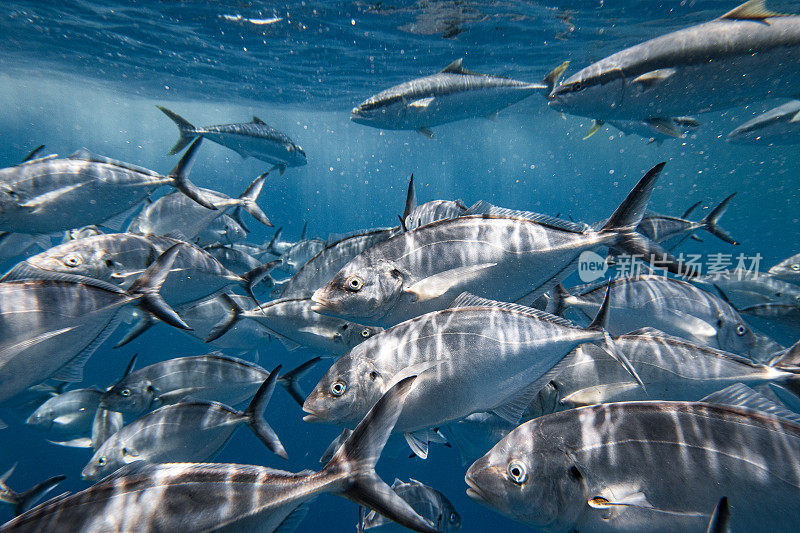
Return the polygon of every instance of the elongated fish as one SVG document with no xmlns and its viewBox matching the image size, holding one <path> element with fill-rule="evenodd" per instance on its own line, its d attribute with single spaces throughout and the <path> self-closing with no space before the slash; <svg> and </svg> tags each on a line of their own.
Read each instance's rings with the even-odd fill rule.
<svg viewBox="0 0 800 533">
<path fill-rule="evenodd" d="M 415 531 L 423 533 L 435 533 L 436 529 L 419 515 L 377 476 L 374 467 L 403 405 L 403 401 L 413 383 L 412 377 L 397 384 L 377 403 L 350 437 L 321 471 L 288 472 L 252 465 L 178 463 L 159 465 L 131 465 L 81 492 L 46 502 L 0 527 L 3 532 L 31 532 L 35 531 L 68 532 L 134 531 L 147 532 L 178 530 L 190 533 L 228 528 L 235 531 L 268 533 L 281 529 L 291 531 L 302 520 L 309 502 L 322 493 L 336 493 L 357 503 L 370 506 L 381 514 Z"/>
<path fill-rule="evenodd" d="M 136 305 L 142 310 L 173 326 L 184 329 L 188 327 L 157 292 L 169 272 L 179 248 L 175 245 L 163 253 L 127 291 L 113 285 L 89 278 L 62 275 L 62 281 L 12 281 L 0 283 L 0 402 L 48 378 L 64 381 L 81 381 L 82 369 L 89 357 L 117 326 L 119 310 L 127 305 Z"/>
<path fill-rule="evenodd" d="M 679 217 L 673 217 L 662 215 L 646 214 L 637 227 L 637 231 L 655 242 L 660 243 L 689 234 L 700 229 L 705 230 L 727 243 L 734 245 L 738 243 L 729 233 L 718 225 L 719 219 L 723 216 L 736 193 L 733 193 L 724 199 L 717 207 L 713 209 L 699 221 L 688 220 L 686 215 Z"/>
<path fill-rule="evenodd" d="M 800 100 L 794 100 L 769 110 L 747 121 L 734 129 L 727 135 L 726 140 L 735 144 L 772 145 L 791 145 L 800 143 Z"/>
<path fill-rule="evenodd" d="M 252 157 L 273 164 L 283 172 L 286 167 L 298 167 L 306 164 L 306 155 L 302 148 L 294 143 L 287 135 L 269 126 L 259 118 L 254 116 L 252 122 L 216 125 L 197 128 L 177 114 L 161 106 L 156 106 L 178 126 L 180 137 L 168 154 L 172 155 L 178 153 L 195 138 L 205 138 L 239 153 L 243 158 Z"/>
<path fill-rule="evenodd" d="M 779 356 L 774 366 L 764 365 L 734 354 L 692 343 L 684 339 L 667 335 L 653 328 L 646 328 L 614 338 L 615 348 L 626 356 L 644 385 L 644 390 L 617 362 L 598 347 L 588 344 L 576 348 L 574 356 L 564 363 L 562 370 L 551 382 L 557 394 L 554 402 L 541 401 L 536 405 L 549 405 L 550 409 L 525 414 L 535 416 L 566 408 L 619 401 L 654 400 L 697 401 L 711 393 L 736 383 L 743 383 L 753 387 L 768 382 L 785 385 L 792 391 L 799 391 L 800 377 L 797 372 L 797 355 L 800 350 L 796 345 Z"/>
<path fill-rule="evenodd" d="M 55 156 L 31 160 L 13 167 L 0 169 L 0 231 L 27 233 L 51 233 L 103 222 L 135 206 L 161 185 L 172 185 L 193 202 L 210 209 L 215 208 L 187 178 L 199 141 L 195 141 L 167 177 L 145 168 L 89 153 L 86 149 L 81 150 L 64 159 L 59 159 Z"/>
<path fill-rule="evenodd" d="M 437 531 L 444 533 L 458 531 L 461 527 L 461 518 L 450 501 L 441 492 L 414 479 L 404 482 L 396 478 L 390 488 L 404 500 L 421 516 L 434 524 Z M 359 514 L 358 532 L 371 531 L 376 532 L 403 531 L 402 527 L 372 510 L 361 507 Z"/>
<path fill-rule="evenodd" d="M 659 120 L 669 117 L 722 109 L 768 98 L 793 97 L 798 94 L 796 81 L 800 73 L 800 16 L 777 14 L 766 9 L 764 0 L 750 0 L 715 20 L 669 33 L 623 50 L 590 65 L 570 77 L 549 94 L 549 105 L 559 111 L 596 119 Z"/>
<path fill-rule="evenodd" d="M 206 340 L 215 329 L 221 321 L 232 315 L 228 300 L 220 294 L 200 300 L 176 307 L 180 315 L 193 330 L 185 332 L 201 341 Z M 259 323 L 249 320 L 243 320 L 236 323 L 222 335 L 209 342 L 215 347 L 241 355 L 252 354 L 264 341 L 270 335 L 270 331 Z M 225 294 L 237 303 L 240 308 L 251 308 L 257 304 L 251 298 L 225 291 Z"/>
<path fill-rule="evenodd" d="M 321 287 L 328 281 L 349 261 L 364 250 L 392 237 L 400 232 L 400 228 L 379 228 L 356 232 L 329 243 L 319 252 L 301 266 L 289 281 L 279 287 L 279 295 L 283 298 L 298 298 L 311 297 L 316 290 Z"/>
<path fill-rule="evenodd" d="M 467 470 L 468 496 L 505 515 L 546 532 L 593 531 L 706 532 L 710 514 L 723 495 L 727 495 L 736 520 L 731 521 L 737 531 L 793 531 L 800 514 L 794 503 L 800 495 L 800 425 L 796 414 L 770 408 L 774 415 L 761 410 L 768 402 L 743 386 L 734 386 L 705 399 L 709 402 L 626 402 L 599 405 L 570 410 L 538 418 L 519 426 Z"/>
<path fill-rule="evenodd" d="M 734 308 L 721 298 L 683 281 L 656 275 L 644 275 L 628 278 L 616 278 L 611 281 L 613 286 L 611 308 L 611 334 L 618 335 L 644 327 L 653 327 L 666 333 L 688 339 L 696 343 L 755 358 L 764 355 L 760 350 L 759 339 Z M 557 314 L 567 307 L 573 306 L 586 312 L 588 317 L 593 317 L 603 300 L 606 288 L 606 281 L 574 288 L 574 296 L 560 290 L 554 291 L 549 309 Z"/>
<path fill-rule="evenodd" d="M 722 271 L 696 278 L 693 281 L 704 286 L 715 287 L 728 302 L 738 310 L 752 306 L 766 304 L 782 304 L 790 306 L 797 306 L 800 302 L 800 287 L 767 274 L 743 269 L 736 269 Z"/>
<path fill-rule="evenodd" d="M 26 421 L 26 424 L 48 433 L 48 437 L 52 439 L 54 435 L 66 440 L 86 435 L 90 432 L 94 417 L 98 408 L 102 391 L 96 388 L 83 388 L 66 391 L 49 399 L 36 409 Z"/>
<path fill-rule="evenodd" d="M 408 374 L 418 374 L 417 382 L 409 396 L 394 431 L 404 433 L 412 450 L 423 459 L 427 456 L 427 430 L 480 411 L 492 411 L 512 423 L 518 422 L 525 408 L 561 362 L 576 347 L 585 343 L 599 343 L 613 350 L 613 343 L 604 329 L 608 309 L 607 304 L 589 328 L 581 328 L 566 320 L 532 308 L 478 298 L 469 294 L 462 294 L 448 310 L 430 313 L 395 326 L 360 344 L 335 362 L 308 397 L 303 407 L 305 421 L 332 423 L 345 426 L 352 426 L 384 391 Z"/>
<path fill-rule="evenodd" d="M 208 335 L 205 342 L 211 342 L 226 333 L 242 319 L 255 321 L 267 329 L 271 335 L 275 336 L 291 351 L 302 347 L 325 354 L 343 354 L 358 344 L 383 330 L 379 327 L 362 325 L 345 319 L 318 314 L 312 310 L 313 303 L 307 298 L 283 298 L 259 304 L 251 309 L 242 309 L 236 301 L 223 295 L 226 304 L 231 310 L 229 316 L 222 320 Z"/>
<path fill-rule="evenodd" d="M 547 86 L 542 84 L 533 84 L 502 77 L 480 74 L 469 71 L 462 66 L 462 59 L 458 59 L 436 74 L 412 80 L 390 88 L 367 99 L 352 110 L 351 121 L 381 129 L 404 130 L 415 130 L 432 138 L 431 127 L 468 118 L 479 117 L 493 117 L 501 110 L 533 94 L 546 92 Z"/>
<path fill-rule="evenodd" d="M 82 474 L 83 479 L 96 481 L 114 472 L 126 464 L 137 461 L 156 463 L 177 462 L 196 462 L 208 460 L 224 446 L 238 426 L 246 423 L 255 434 L 271 451 L 284 458 L 289 458 L 278 437 L 263 418 L 264 413 L 277 381 L 280 366 L 271 372 L 256 393 L 247 409 L 241 412 L 217 402 L 188 401 L 162 407 L 134 421 L 106 439 L 83 469 Z"/>
<path fill-rule="evenodd" d="M 234 406 L 251 397 L 269 376 L 269 371 L 256 364 L 217 352 L 205 355 L 174 358 L 153 364 L 129 373 L 102 393 L 99 402 L 102 407 L 126 414 L 137 415 L 157 407 L 176 403 L 186 399 L 212 401 Z M 303 396 L 295 381 L 320 359 L 316 358 L 278 378 L 278 381 L 299 397 Z M 302 406 L 302 397 L 298 401 Z"/>
<path fill-rule="evenodd" d="M 231 198 L 220 192 L 202 188 L 198 189 L 203 197 L 215 209 L 207 209 L 193 202 L 186 201 L 185 196 L 176 194 L 168 194 L 147 205 L 131 222 L 126 232 L 148 235 L 170 236 L 189 241 L 193 240 L 229 209 L 243 209 L 264 225 L 273 226 L 256 202 L 268 173 L 264 173 L 257 177 L 238 198 Z"/>
<path fill-rule="evenodd" d="M 636 135 L 647 140 L 649 144 L 654 142 L 660 145 L 666 140 L 673 139 L 685 139 L 689 133 L 701 125 L 694 117 L 682 116 L 678 117 L 651 119 L 641 121 L 631 120 L 627 121 L 617 120 L 604 121 L 596 119 L 584 139 L 585 140 L 593 136 L 603 125 L 607 124 L 627 135 Z"/>
<path fill-rule="evenodd" d="M 260 264 L 252 270 L 240 276 L 227 269 L 208 253 L 193 245 L 173 238 L 120 233 L 99 235 L 58 245 L 19 263 L 0 279 L 4 281 L 32 279 L 57 279 L 60 274 L 84 276 L 112 284 L 127 290 L 142 273 L 162 252 L 176 245 L 178 251 L 161 291 L 162 297 L 172 305 L 180 305 L 202 299 L 230 286 L 239 286 L 249 292 L 262 280 L 275 265 L 274 263 Z"/>
<path fill-rule="evenodd" d="M 311 238 L 298 241 L 290 245 L 280 256 L 280 263 L 276 268 L 289 274 L 294 274 L 306 263 L 316 255 L 326 248 L 327 244 L 325 240 L 317 238 Z"/>
<path fill-rule="evenodd" d="M 663 162 L 647 172 L 600 230 L 539 214 L 494 208 L 487 214 L 466 216 L 431 223 L 386 240 L 364 251 L 344 266 L 326 285 L 315 292 L 312 298 L 318 312 L 343 316 L 363 322 L 389 326 L 428 312 L 444 309 L 463 291 L 496 300 L 515 301 L 526 296 L 534 300 L 566 277 L 576 268 L 581 252 L 608 246 L 645 258 L 658 257 L 672 272 L 681 273 L 682 267 L 663 250 L 633 230 L 641 220 L 658 176 L 663 168 Z"/>
</svg>

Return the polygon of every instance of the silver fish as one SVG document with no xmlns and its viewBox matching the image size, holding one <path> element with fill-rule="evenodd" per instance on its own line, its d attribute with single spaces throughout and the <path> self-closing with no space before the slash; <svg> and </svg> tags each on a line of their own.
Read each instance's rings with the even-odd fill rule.
<svg viewBox="0 0 800 533">
<path fill-rule="evenodd" d="M 231 246 L 218 243 L 205 246 L 202 248 L 228 269 L 237 274 L 241 275 L 261 266 L 263 262 L 245 252 Z M 264 278 L 270 287 L 274 283 L 274 280 Z"/>
<path fill-rule="evenodd" d="M 321 471 L 287 472 L 266 467 L 231 464 L 201 464 L 131 465 L 81 492 L 46 502 L 0 527 L 0 531 L 37 531 L 98 533 L 102 531 L 162 531 L 179 529 L 187 533 L 217 530 L 227 527 L 235 531 L 268 533 L 283 528 L 287 531 L 293 530 L 305 514 L 306 504 L 323 492 L 338 494 L 360 504 L 367 504 L 384 516 L 420 533 L 437 533 L 433 526 L 418 515 L 376 475 L 374 468 L 414 379 L 407 379 L 397 385 L 377 403 L 348 440 Z"/>
<path fill-rule="evenodd" d="M 249 231 L 249 228 L 241 222 L 228 214 L 223 214 L 214 221 L 196 236 L 196 241 L 198 244 L 205 245 L 219 242 L 227 244 L 238 242 L 246 238 Z"/>
<path fill-rule="evenodd" d="M 797 284 L 800 283 L 800 254 L 796 254 L 771 267 L 768 273 L 773 276 L 788 282 Z"/>
<path fill-rule="evenodd" d="M 400 232 L 400 228 L 379 228 L 356 232 L 329 243 L 320 251 L 301 266 L 288 282 L 282 285 L 279 290 L 279 298 L 304 298 L 312 296 L 314 292 L 328 281 L 349 261 L 364 250 L 392 237 Z"/>
<path fill-rule="evenodd" d="M 727 135 L 726 140 L 734 144 L 773 145 L 791 145 L 800 143 L 800 101 L 794 100 L 769 110 L 742 124 L 734 129 Z"/>
<path fill-rule="evenodd" d="M 67 391 L 49 399 L 36 409 L 26 421 L 26 424 L 48 433 L 48 437 L 56 436 L 63 441 L 89 434 L 99 404 L 102 391 L 95 388 L 81 388 Z"/>
<path fill-rule="evenodd" d="M 742 269 L 722 271 L 696 278 L 692 281 L 703 285 L 715 287 L 726 300 L 737 309 L 768 303 L 796 306 L 800 305 L 800 286 L 789 283 L 776 278 L 771 275 Z"/>
<path fill-rule="evenodd" d="M 800 427 L 797 416 L 779 408 L 772 414 L 746 407 L 771 403 L 745 387 L 733 386 L 700 402 L 624 402 L 585 407 L 538 418 L 518 427 L 470 467 L 466 475 L 469 496 L 503 514 L 540 530 L 557 532 L 578 531 L 706 531 L 710 513 L 721 497 L 727 494 L 736 517 L 735 526 L 742 531 L 793 530 L 800 515 L 790 504 L 800 496 Z"/>
<path fill-rule="evenodd" d="M 249 319 L 257 322 L 280 340 L 289 351 L 303 347 L 326 354 L 343 354 L 358 344 L 382 331 L 380 327 L 362 325 L 345 319 L 318 314 L 312 310 L 313 303 L 307 298 L 283 298 L 258 304 L 251 309 L 242 309 L 236 301 L 221 295 L 231 310 L 228 317 L 222 320 L 206 338 L 206 342 L 211 342 L 226 333 L 242 319 Z"/>
<path fill-rule="evenodd" d="M 273 236 L 266 246 L 264 252 L 277 256 L 282 256 L 295 242 L 281 240 L 282 232 L 282 226 L 275 231 Z M 300 237 L 297 242 L 306 240 L 307 236 L 307 222 L 305 222 Z"/>
<path fill-rule="evenodd" d="M 696 401 L 721 388 L 737 383 L 743 383 L 752 386 L 770 382 L 782 385 L 792 391 L 800 391 L 800 379 L 796 366 L 799 347 L 793 347 L 777 356 L 773 366 L 755 363 L 749 359 L 705 346 L 694 344 L 684 339 L 670 336 L 650 327 L 614 338 L 615 349 L 625 355 L 644 384 L 644 389 L 612 358 L 599 348 L 589 344 L 580 346 L 563 366 L 560 374 L 554 377 L 551 383 L 556 392 L 556 403 L 549 403 L 550 407 L 530 415 L 537 416 L 566 408 L 620 401 L 655 400 Z M 547 405 L 543 400 L 539 405 Z"/>
<path fill-rule="evenodd" d="M 638 226 L 637 231 L 657 243 L 661 243 L 677 237 L 685 236 L 700 229 L 707 231 L 727 243 L 735 245 L 739 243 L 726 231 L 718 225 L 719 220 L 724 214 L 736 192 L 727 197 L 715 208 L 699 221 L 686 220 L 686 214 L 682 217 L 671 217 L 663 215 L 646 214 Z"/>
<path fill-rule="evenodd" d="M 222 193 L 208 189 L 199 188 L 200 193 L 214 209 L 208 209 L 193 202 L 187 201 L 184 195 L 168 194 L 147 205 L 131 222 L 126 231 L 136 234 L 170 236 L 189 241 L 193 240 L 229 209 L 240 207 L 264 225 L 273 226 L 256 202 L 268 173 L 264 173 L 257 177 L 238 198 L 232 198 Z"/>
<path fill-rule="evenodd" d="M 394 431 L 404 433 L 412 450 L 423 459 L 427 456 L 427 430 L 481 411 L 492 411 L 512 423 L 518 422 L 525 408 L 562 361 L 576 347 L 585 343 L 599 343 L 613 349 L 613 343 L 603 328 L 607 315 L 607 304 L 588 328 L 578 327 L 566 320 L 528 307 L 482 299 L 463 293 L 448 310 L 430 313 L 395 326 L 360 344 L 335 362 L 308 397 L 303 407 L 308 422 L 324 422 L 347 426 L 354 424 L 386 389 L 407 375 L 418 374 L 417 383 L 411 392 Z"/>
<path fill-rule="evenodd" d="M 260 119 L 254 116 L 252 122 L 216 125 L 197 128 L 182 117 L 166 108 L 156 106 L 178 126 L 180 137 L 168 154 L 172 155 L 178 153 L 193 139 L 198 137 L 207 139 L 233 150 L 245 158 L 249 156 L 272 164 L 284 171 L 286 167 L 298 167 L 306 164 L 306 155 L 302 148 L 294 143 L 290 138 L 283 133 L 269 126 Z"/>
<path fill-rule="evenodd" d="M 181 316 L 192 329 L 186 333 L 199 340 L 204 341 L 213 332 L 220 322 L 231 316 L 231 311 L 228 299 L 219 294 L 211 297 L 176 307 Z M 269 330 L 255 321 L 245 320 L 238 322 L 220 336 L 208 342 L 217 348 L 243 355 L 252 353 L 259 347 L 270 334 Z M 226 292 L 224 294 L 232 299 L 241 308 L 249 308 L 258 304 L 248 297 Z"/>
<path fill-rule="evenodd" d="M 679 274 L 683 268 L 662 249 L 633 230 L 641 220 L 658 176 L 663 167 L 663 162 L 650 170 L 639 182 L 600 230 L 538 214 L 493 208 L 489 214 L 466 216 L 432 223 L 394 237 L 367 249 L 348 263 L 323 287 L 317 290 L 312 297 L 318 312 L 343 316 L 362 322 L 389 326 L 423 314 L 445 308 L 463 291 L 503 301 L 515 301 L 527 296 L 534 300 L 571 273 L 583 252 L 609 246 L 646 258 L 662 257 L 664 266 Z"/>
<path fill-rule="evenodd" d="M 191 202 L 210 209 L 215 209 L 202 195 L 199 189 L 189 182 L 187 176 L 198 145 L 194 142 L 168 177 L 144 168 L 100 156 L 81 150 L 64 159 L 49 157 L 29 161 L 13 167 L 0 169 L 0 231 L 28 233 L 52 233 L 102 222 L 135 206 L 161 185 L 169 185 L 177 189 Z"/>
<path fill-rule="evenodd" d="M 762 356 L 758 338 L 735 309 L 722 299 L 683 281 L 656 275 L 643 275 L 629 278 L 617 278 L 610 281 L 613 287 L 611 305 L 610 334 L 619 335 L 644 327 L 653 327 L 668 334 L 684 338 L 696 343 L 751 357 Z M 585 312 L 587 317 L 594 316 L 603 301 L 607 282 L 598 283 L 576 287 L 571 295 L 560 288 L 553 292 L 548 310 L 560 315 L 565 308 L 574 307 Z"/>
<path fill-rule="evenodd" d="M 169 274 L 161 290 L 162 296 L 172 305 L 179 305 L 202 299 L 232 285 L 238 285 L 250 293 L 255 285 L 264 279 L 275 263 L 260 264 L 252 270 L 240 276 L 227 269 L 208 253 L 193 245 L 169 237 L 147 236 L 125 233 L 99 235 L 61 244 L 20 262 L 0 279 L 4 281 L 31 279 L 51 279 L 61 274 L 84 276 L 113 284 L 127 290 L 155 258 L 172 246 L 178 246 L 178 251 Z"/>
<path fill-rule="evenodd" d="M 404 130 L 416 130 L 428 137 L 432 137 L 431 127 L 468 118 L 479 117 L 493 117 L 501 110 L 533 94 L 545 92 L 547 85 L 533 84 L 506 78 L 480 74 L 469 71 L 462 66 L 462 59 L 458 59 L 436 74 L 412 80 L 390 88 L 369 98 L 352 110 L 351 121 L 381 129 Z"/>
<path fill-rule="evenodd" d="M 655 142 L 660 146 L 664 140 L 686 138 L 688 134 L 701 124 L 692 117 L 682 116 L 674 117 L 651 119 L 640 121 L 633 120 L 629 121 L 613 120 L 608 121 L 594 120 L 587 135 L 583 139 L 585 140 L 593 136 L 603 126 L 607 124 L 627 135 L 636 135 L 648 140 L 648 144 Z"/>
<path fill-rule="evenodd" d="M 442 533 L 458 531 L 461 527 L 461 518 L 450 501 L 440 492 L 414 479 L 404 482 L 396 478 L 390 488 L 405 501 L 421 516 L 433 524 L 437 531 Z M 400 531 L 405 529 L 374 511 L 360 507 L 359 520 L 357 527 L 357 532 L 370 531 Z"/>
<path fill-rule="evenodd" d="M 0 340 L 0 402 L 10 398 L 28 388 L 49 378 L 65 381 L 81 381 L 82 369 L 88 358 L 117 326 L 119 310 L 128 305 L 135 305 L 174 327 L 189 328 L 157 292 L 167 275 L 178 251 L 178 246 L 173 246 L 158 258 L 127 291 L 106 283 L 88 278 L 62 275 L 63 281 L 12 281 L 0 283 L 0 331 L 4 332 Z"/>
<path fill-rule="evenodd" d="M 434 200 L 417 205 L 416 191 L 414 185 L 414 176 L 412 172 L 409 181 L 406 202 L 403 215 L 399 217 L 403 231 L 408 231 L 429 223 L 446 219 L 454 218 L 468 214 L 477 214 L 468 212 L 468 208 L 459 200 L 454 201 L 442 200 Z"/>
<path fill-rule="evenodd" d="M 188 399 L 218 402 L 227 405 L 235 406 L 252 397 L 270 374 L 267 370 L 256 364 L 215 352 L 206 355 L 175 358 L 153 364 L 129 373 L 102 393 L 99 403 L 103 408 L 131 415 L 139 415 L 154 408 L 177 403 Z M 302 405 L 302 395 L 296 381 L 320 358 L 315 358 L 277 379 L 295 395 Z"/>
<path fill-rule="evenodd" d="M 82 478 L 95 481 L 114 472 L 126 464 L 137 461 L 143 461 L 155 463 L 204 461 L 216 454 L 225 444 L 239 425 L 247 424 L 261 441 L 272 451 L 283 458 L 289 458 L 276 434 L 263 418 L 264 413 L 277 381 L 279 367 L 272 371 L 260 387 L 245 411 L 237 411 L 218 402 L 188 401 L 162 407 L 134 421 L 107 438 L 98 449 L 82 471 Z"/>
<path fill-rule="evenodd" d="M 302 240 L 292 244 L 284 253 L 280 255 L 280 264 L 276 268 L 289 274 L 294 274 L 305 264 L 324 249 L 327 245 L 326 241 L 318 238 L 313 238 Z"/>
<path fill-rule="evenodd" d="M 550 106 L 559 111 L 599 119 L 649 120 L 722 109 L 767 98 L 797 96 L 796 80 L 800 74 L 800 64 L 796 61 L 800 48 L 800 16 L 777 14 L 766 9 L 764 0 L 750 0 L 715 20 L 669 33 L 618 52 L 584 68 L 556 87 L 549 95 Z"/>
</svg>

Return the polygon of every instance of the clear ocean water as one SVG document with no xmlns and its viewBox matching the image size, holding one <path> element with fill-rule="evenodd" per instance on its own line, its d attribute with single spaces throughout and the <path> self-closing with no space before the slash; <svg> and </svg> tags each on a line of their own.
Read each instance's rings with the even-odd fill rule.
<svg viewBox="0 0 800 533">
<path fill-rule="evenodd" d="M 269 176 L 258 203 L 288 239 L 296 239 L 306 221 L 310 235 L 322 237 L 363 228 L 394 225 L 403 208 L 409 174 L 415 173 L 419 201 L 462 198 L 468 205 L 478 200 L 590 222 L 607 217 L 646 170 L 662 160 L 668 163 L 650 205 L 655 211 L 677 215 L 699 200 L 707 209 L 732 192 L 738 193 L 724 219 L 724 225 L 741 243 L 735 253 L 762 254 L 762 270 L 799 251 L 798 146 L 732 146 L 723 139 L 731 128 L 782 102 L 772 100 L 698 116 L 701 126 L 686 137 L 658 144 L 605 127 L 585 141 L 591 120 L 555 113 L 536 95 L 500 112 L 498 120 L 471 119 L 436 127 L 434 140 L 410 131 L 383 131 L 349 122 L 349 109 L 372 94 L 408 79 L 432 74 L 459 57 L 470 70 L 535 82 L 564 60 L 572 61 L 571 72 L 622 48 L 663 33 L 714 18 L 737 3 L 719 0 L 638 0 L 454 1 L 328 2 L 182 1 L 10 0 L 0 5 L 0 166 L 14 165 L 34 146 L 45 143 L 47 153 L 67 154 L 81 148 L 167 173 L 177 159 L 165 154 L 178 137 L 176 127 L 154 106 L 165 105 L 198 125 L 249 121 L 254 114 L 291 137 L 308 154 L 308 165 Z M 319 467 L 318 457 L 339 432 L 336 427 L 304 424 L 300 408 L 282 390 L 276 391 L 266 416 L 288 450 L 288 462 L 269 453 L 247 428 L 239 429 L 215 460 L 266 465 L 294 471 Z M 384 480 L 415 478 L 444 492 L 460 513 L 464 532 L 529 530 L 468 499 L 458 452 L 436 445 L 428 460 L 384 457 L 377 468 Z M 17 422 L 0 433 L 0 471 L 19 463 L 10 485 L 22 489 L 57 473 L 69 476 L 60 488 L 77 492 L 88 486 L 79 477 L 89 452 L 51 445 L 39 432 Z M 119 330 L 87 363 L 84 385 L 105 386 L 121 374 L 132 354 L 139 353 L 139 367 L 164 359 L 209 352 L 208 346 L 161 325 L 122 349 L 111 348 L 125 331 Z M 190 176 L 194 183 L 236 196 L 269 165 L 206 141 Z M 298 531 L 354 531 L 357 505 L 326 494 L 317 499 Z M 292 367 L 317 354 L 287 351 L 275 340 L 258 349 L 259 365 Z M 687 241 L 683 251 L 732 253 L 728 245 L 709 236 L 701 243 Z M 783 344 L 792 343 L 791 332 L 755 318 L 753 323 Z M 273 231 L 253 223 L 249 242 L 268 241 Z M 302 388 L 309 392 L 326 368 L 322 364 L 303 379 Z M 792 2 L 774 2 L 774 9 L 791 10 Z M 12 518 L 10 509 L 2 507 L 0 521 Z"/>
</svg>

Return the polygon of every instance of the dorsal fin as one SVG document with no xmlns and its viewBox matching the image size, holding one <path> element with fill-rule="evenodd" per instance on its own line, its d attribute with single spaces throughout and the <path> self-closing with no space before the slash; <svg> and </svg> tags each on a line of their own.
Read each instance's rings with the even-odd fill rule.
<svg viewBox="0 0 800 533">
<path fill-rule="evenodd" d="M 724 389 L 706 396 L 700 400 L 702 402 L 729 405 L 736 407 L 742 407 L 756 410 L 794 422 L 800 423 L 800 414 L 791 411 L 783 406 L 778 404 L 747 386 L 741 383 L 736 383 Z"/>
<path fill-rule="evenodd" d="M 263 120 L 256 116 L 253 116 L 252 121 L 252 123 L 256 124 L 265 125 L 265 126 L 267 125 Z"/>
<path fill-rule="evenodd" d="M 551 228 L 576 233 L 585 233 L 590 227 L 585 224 L 576 223 L 564 220 L 544 214 L 498 207 L 483 201 L 479 201 L 467 210 L 464 215 L 480 214 L 501 217 L 505 217 L 522 219 L 538 223 Z"/>
<path fill-rule="evenodd" d="M 720 19 L 739 20 L 750 20 L 761 21 L 767 23 L 765 19 L 772 17 L 783 17 L 791 15 L 771 11 L 767 9 L 765 0 L 749 0 L 726 13 L 720 17 Z"/>
<path fill-rule="evenodd" d="M 452 303 L 449 307 L 451 309 L 469 307 L 490 307 L 517 312 L 531 316 L 567 327 L 575 327 L 575 324 L 568 320 L 543 311 L 513 303 L 496 301 L 479 297 L 467 292 L 463 292 Z"/>
<path fill-rule="evenodd" d="M 480 73 L 474 72 L 466 69 L 462 66 L 463 58 L 459 58 L 444 68 L 441 72 L 444 73 L 460 74 L 467 75 L 481 75 Z"/>
</svg>

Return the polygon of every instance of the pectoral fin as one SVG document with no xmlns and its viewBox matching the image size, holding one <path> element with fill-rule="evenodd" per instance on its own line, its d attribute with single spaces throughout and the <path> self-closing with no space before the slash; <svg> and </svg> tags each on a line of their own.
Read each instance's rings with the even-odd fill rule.
<svg viewBox="0 0 800 533">
<path fill-rule="evenodd" d="M 594 120 L 592 125 L 589 131 L 586 136 L 584 136 L 583 140 L 586 140 L 593 136 L 604 124 L 605 123 L 601 120 Z"/>
<path fill-rule="evenodd" d="M 77 189 L 89 182 L 80 182 L 50 191 L 46 193 L 32 198 L 19 206 L 32 210 L 32 212 L 37 212 L 44 206 L 53 202 L 76 189 Z"/>
<path fill-rule="evenodd" d="M 425 97 L 427 98 L 418 99 L 413 101 L 408 104 L 408 107 L 427 108 L 434 101 L 434 97 Z"/>
<path fill-rule="evenodd" d="M 648 502 L 643 492 L 635 492 L 634 493 L 626 494 L 612 500 L 603 496 L 596 496 L 588 500 L 589 506 L 596 509 L 606 509 L 617 506 L 628 506 L 648 508 L 653 508 L 653 506 Z"/>
<path fill-rule="evenodd" d="M 406 292 L 416 297 L 418 301 L 423 301 L 439 297 L 458 286 L 471 281 L 478 277 L 487 269 L 494 267 L 498 263 L 484 263 L 482 264 L 460 267 L 442 272 L 426 278 L 417 282 L 405 289 Z"/>
<path fill-rule="evenodd" d="M 640 385 L 634 381 L 629 382 L 625 382 L 602 384 L 596 385 L 576 391 L 568 395 L 561 400 L 562 404 L 572 407 L 578 407 L 614 401 L 618 395 L 631 391 L 639 389 Z"/>
<path fill-rule="evenodd" d="M 718 334 L 717 329 L 707 322 L 697 317 L 689 315 L 683 312 L 676 310 L 669 310 L 664 316 L 674 327 L 693 337 L 702 343 L 706 344 Z"/>
<path fill-rule="evenodd" d="M 793 123 L 800 122 L 800 112 L 797 112 L 790 120 L 790 122 Z"/>
<path fill-rule="evenodd" d="M 652 118 L 645 121 L 647 125 L 655 131 L 664 135 L 676 138 L 680 137 L 682 134 L 677 128 L 672 118 L 663 118 L 660 117 L 656 118 Z"/>
<path fill-rule="evenodd" d="M 652 71 L 641 75 L 632 80 L 632 83 L 640 86 L 642 92 L 655 88 L 677 72 L 675 68 L 665 68 Z"/>
</svg>

